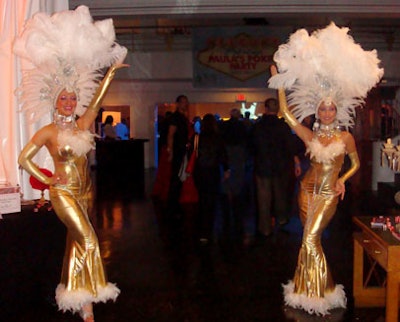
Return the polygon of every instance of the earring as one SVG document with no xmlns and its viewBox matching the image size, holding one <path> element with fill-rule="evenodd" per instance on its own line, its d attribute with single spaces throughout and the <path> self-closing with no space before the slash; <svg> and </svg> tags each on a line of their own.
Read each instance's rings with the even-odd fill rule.
<svg viewBox="0 0 400 322">
<path fill-rule="evenodd" d="M 334 127 L 336 130 L 340 130 L 340 125 L 338 120 L 336 118 L 334 121 Z"/>
<path fill-rule="evenodd" d="M 313 131 L 318 131 L 320 127 L 319 120 L 320 119 L 316 119 L 314 123 L 313 124 Z"/>
</svg>

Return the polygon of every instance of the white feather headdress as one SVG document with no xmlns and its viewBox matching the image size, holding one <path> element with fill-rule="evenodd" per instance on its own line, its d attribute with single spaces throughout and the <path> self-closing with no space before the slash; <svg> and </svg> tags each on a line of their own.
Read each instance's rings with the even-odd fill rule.
<svg viewBox="0 0 400 322">
<path fill-rule="evenodd" d="M 91 100 L 98 85 L 98 81 L 102 76 L 101 69 L 124 59 L 127 53 L 127 49 L 117 44 L 115 40 L 115 33 L 112 18 L 94 22 L 87 6 L 80 6 L 76 9 L 59 12 L 50 16 L 45 13 L 37 13 L 27 21 L 22 32 L 16 39 L 14 45 L 14 53 L 30 62 L 31 66 L 23 71 L 21 84 L 17 91 L 22 103 L 22 110 L 29 115 L 29 119 L 32 123 L 48 113 L 53 111 L 56 98 L 62 89 L 76 92 L 78 99 L 76 114 L 81 115 Z"/>
<path fill-rule="evenodd" d="M 353 117 L 355 113 L 355 108 L 363 104 L 368 91 L 378 83 L 383 75 L 383 69 L 379 67 L 380 60 L 378 59 L 376 50 L 368 51 L 363 50 L 360 45 L 355 43 L 353 38 L 348 34 L 349 28 L 339 28 L 333 22 L 325 28 L 314 31 L 311 35 L 304 29 L 300 29 L 291 35 L 287 43 L 280 45 L 274 57 L 279 73 L 268 80 L 269 88 L 283 88 L 289 91 L 288 98 L 288 105 L 293 106 L 292 113 L 300 122 L 307 116 L 315 114 L 320 102 L 328 98 L 334 102 L 337 108 L 337 118 L 339 125 L 350 127 L 354 124 Z"/>
</svg>

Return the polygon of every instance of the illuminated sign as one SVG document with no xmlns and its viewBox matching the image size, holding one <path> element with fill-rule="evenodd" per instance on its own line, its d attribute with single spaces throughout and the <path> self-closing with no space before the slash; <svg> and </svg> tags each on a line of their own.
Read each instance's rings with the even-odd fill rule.
<svg viewBox="0 0 400 322">
<path fill-rule="evenodd" d="M 210 37 L 207 41 L 207 48 L 199 52 L 196 59 L 202 64 L 208 67 L 235 78 L 241 81 L 245 81 L 260 75 L 265 75 L 268 71 L 269 67 L 273 60 L 273 55 L 276 50 L 278 39 L 264 36 L 252 36 L 245 33 L 241 33 L 234 37 Z"/>
</svg>

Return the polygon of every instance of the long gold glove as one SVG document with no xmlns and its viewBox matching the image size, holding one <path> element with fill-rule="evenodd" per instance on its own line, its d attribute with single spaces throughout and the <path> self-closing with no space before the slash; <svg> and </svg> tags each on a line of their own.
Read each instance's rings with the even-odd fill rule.
<svg viewBox="0 0 400 322">
<path fill-rule="evenodd" d="M 353 152 L 348 154 L 349 157 L 351 161 L 351 164 L 350 169 L 339 178 L 343 183 L 356 173 L 360 166 L 360 163 L 357 151 L 355 151 Z"/>
<path fill-rule="evenodd" d="M 96 113 L 100 110 L 101 104 L 110 85 L 114 77 L 117 70 L 123 67 L 127 67 L 129 65 L 122 64 L 118 64 L 120 65 L 114 65 L 109 68 L 107 72 L 96 91 L 89 106 L 87 107 Z"/>
<path fill-rule="evenodd" d="M 283 116 L 290 127 L 292 128 L 299 124 L 298 120 L 295 117 L 290 111 L 287 104 L 286 96 L 285 92 L 283 88 L 279 88 L 281 89 L 278 89 L 278 93 L 280 112 L 282 116 Z"/>
<path fill-rule="evenodd" d="M 28 173 L 36 178 L 41 182 L 47 185 L 51 185 L 51 178 L 42 173 L 37 165 L 32 161 L 33 157 L 37 154 L 40 149 L 40 147 L 31 142 L 29 142 L 24 148 L 21 152 L 18 158 L 18 162 L 21 167 L 25 169 Z"/>
</svg>

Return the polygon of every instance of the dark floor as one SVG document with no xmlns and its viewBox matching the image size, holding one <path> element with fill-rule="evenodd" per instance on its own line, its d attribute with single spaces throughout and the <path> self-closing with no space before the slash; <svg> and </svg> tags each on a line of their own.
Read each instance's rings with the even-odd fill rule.
<svg viewBox="0 0 400 322">
<path fill-rule="evenodd" d="M 312 316 L 283 306 L 282 284 L 292 277 L 301 240 L 301 227 L 295 214 L 285 230 L 277 231 L 268 240 L 260 241 L 253 239 L 254 211 L 249 206 L 246 221 L 246 230 L 248 237 L 243 243 L 220 240 L 218 219 L 216 226 L 216 241 L 205 247 L 199 247 L 190 240 L 190 210 L 185 218 L 184 231 L 177 235 L 182 238 L 168 238 L 168 231 L 159 226 L 158 205 L 149 198 L 155 171 L 146 171 L 146 189 L 144 198 L 136 198 L 129 195 L 129 191 L 98 197 L 95 208 L 92 212 L 92 220 L 98 235 L 109 279 L 120 287 L 121 294 L 115 303 L 99 304 L 95 306 L 96 321 L 212 322 L 283 321 L 356 321 L 365 322 L 384 321 L 384 308 L 364 309 L 354 308 L 352 297 L 352 233 L 354 228 L 351 219 L 353 215 L 370 214 L 376 210 L 373 194 L 366 192 L 355 194 L 363 197 L 352 198 L 350 192 L 340 205 L 336 216 L 323 236 L 323 244 L 335 281 L 344 285 L 348 298 L 348 309 L 333 310 L 331 315 L 323 317 Z M 65 237 L 65 230 L 52 213 L 43 208 L 39 213 L 32 213 L 30 207 L 24 207 L 23 214 L 7 215 L 0 223 L 0 299 L 0 321 L 79 321 L 78 316 L 67 313 L 58 312 L 53 299 L 54 289 L 58 281 Z"/>
</svg>

